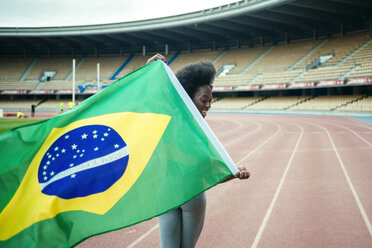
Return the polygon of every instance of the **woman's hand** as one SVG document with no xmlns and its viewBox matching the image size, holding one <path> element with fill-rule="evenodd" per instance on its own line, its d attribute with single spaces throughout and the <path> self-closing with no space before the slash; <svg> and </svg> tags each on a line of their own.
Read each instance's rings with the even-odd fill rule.
<svg viewBox="0 0 372 248">
<path fill-rule="evenodd" d="M 147 63 L 145 64 L 148 64 L 154 61 L 160 60 L 166 63 L 167 63 L 166 58 L 162 55 L 158 53 L 157 54 L 148 59 Z"/>
<path fill-rule="evenodd" d="M 242 180 L 243 179 L 248 179 L 250 177 L 250 173 L 247 171 L 245 167 L 240 167 L 238 168 L 239 172 L 238 172 L 234 175 L 232 175 L 221 182 L 222 183 L 229 181 L 233 179 L 238 178 Z"/>
<path fill-rule="evenodd" d="M 247 171 L 245 167 L 240 167 L 238 168 L 239 172 L 238 171 L 235 175 L 234 174 L 235 178 L 238 178 L 242 180 L 243 179 L 248 179 L 250 177 L 250 173 Z"/>
</svg>

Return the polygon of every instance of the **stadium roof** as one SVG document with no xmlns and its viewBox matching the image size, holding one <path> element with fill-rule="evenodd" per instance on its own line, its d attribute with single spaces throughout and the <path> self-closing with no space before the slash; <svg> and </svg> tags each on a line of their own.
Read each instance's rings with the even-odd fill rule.
<svg viewBox="0 0 372 248">
<path fill-rule="evenodd" d="M 325 36 L 340 35 L 358 30 L 372 30 L 372 1 L 366 0 L 245 0 L 234 3 L 191 13 L 141 21 L 95 25 L 54 27 L 48 27 L 0 28 L 0 55 L 17 55 L 70 54 L 125 53 L 142 52 L 144 45 L 147 52 L 164 51 L 167 43 L 169 51 L 174 51 L 196 49 L 214 49 L 225 47 L 270 43 Z"/>
</svg>

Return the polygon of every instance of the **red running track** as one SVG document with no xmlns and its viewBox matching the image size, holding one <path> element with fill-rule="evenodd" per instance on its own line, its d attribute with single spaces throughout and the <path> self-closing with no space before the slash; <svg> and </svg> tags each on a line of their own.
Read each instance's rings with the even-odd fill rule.
<svg viewBox="0 0 372 248">
<path fill-rule="evenodd" d="M 248 168 L 251 173 L 251 179 L 244 181 L 234 180 L 217 186 L 207 191 L 207 213 L 204 227 L 197 245 L 198 248 L 221 247 L 286 247 L 290 248 L 307 247 L 372 247 L 372 126 L 347 117 L 284 116 L 245 115 L 233 114 L 210 114 L 206 119 L 235 162 Z M 130 227 L 91 238 L 78 245 L 79 248 L 104 247 L 160 247 L 157 218 Z"/>
</svg>

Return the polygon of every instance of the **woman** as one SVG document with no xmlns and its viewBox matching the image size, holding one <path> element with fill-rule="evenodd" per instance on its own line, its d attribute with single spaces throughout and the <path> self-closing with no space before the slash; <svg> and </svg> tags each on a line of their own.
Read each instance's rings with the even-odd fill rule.
<svg viewBox="0 0 372 248">
<path fill-rule="evenodd" d="M 190 248 L 195 247 L 203 226 L 206 206 L 206 200 L 205 193 L 203 192 L 183 205 L 164 214 L 159 217 L 160 234 L 161 248 Z M 212 94 L 212 85 L 215 77 L 216 71 L 212 63 L 208 62 L 197 62 L 199 63 L 191 64 L 186 66 L 176 73 L 176 76 L 187 93 L 190 97 L 204 119 L 206 117 L 207 113 L 211 106 Z M 234 178 L 244 179 L 248 179 L 250 174 L 244 167 L 240 167 L 237 174 L 226 179 L 224 182 L 228 181 Z M 157 60 L 166 61 L 165 57 L 159 53 L 147 60 L 147 64 Z"/>
</svg>

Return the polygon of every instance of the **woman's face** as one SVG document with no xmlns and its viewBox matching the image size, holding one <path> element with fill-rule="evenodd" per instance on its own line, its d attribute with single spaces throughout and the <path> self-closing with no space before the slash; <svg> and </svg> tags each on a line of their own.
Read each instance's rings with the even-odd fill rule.
<svg viewBox="0 0 372 248">
<path fill-rule="evenodd" d="M 210 86 L 208 85 L 204 85 L 200 87 L 199 88 L 195 93 L 193 99 L 192 99 L 195 105 L 203 117 L 204 118 L 206 117 L 207 113 L 211 106 L 212 94 L 212 90 Z"/>
</svg>

